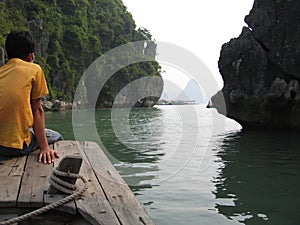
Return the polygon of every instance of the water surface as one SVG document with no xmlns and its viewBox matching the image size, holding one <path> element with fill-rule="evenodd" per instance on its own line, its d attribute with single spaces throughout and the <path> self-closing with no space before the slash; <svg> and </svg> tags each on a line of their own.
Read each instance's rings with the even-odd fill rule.
<svg viewBox="0 0 300 225">
<path fill-rule="evenodd" d="M 129 120 L 125 118 L 112 118 L 118 125 L 117 135 L 112 126 L 111 110 L 100 110 L 95 112 L 95 122 L 101 140 L 100 144 L 117 169 L 135 193 L 157 225 L 222 224 L 299 224 L 300 218 L 297 204 L 300 199 L 299 189 L 300 185 L 300 172 L 299 133 L 265 132 L 241 132 L 238 124 L 218 114 L 214 110 L 199 105 L 195 106 L 162 106 L 149 109 L 131 109 Z M 71 112 L 59 112 L 55 113 L 46 113 L 46 119 L 47 127 L 58 130 L 64 135 L 65 139 L 74 139 L 71 118 Z M 91 126 L 83 120 L 81 126 Z"/>
</svg>

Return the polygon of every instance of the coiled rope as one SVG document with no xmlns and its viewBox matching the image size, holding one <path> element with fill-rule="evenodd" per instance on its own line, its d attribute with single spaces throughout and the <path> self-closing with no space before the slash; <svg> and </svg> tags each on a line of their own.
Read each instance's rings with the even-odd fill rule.
<svg viewBox="0 0 300 225">
<path fill-rule="evenodd" d="M 38 209 L 28 213 L 15 218 L 10 219 L 5 221 L 0 221 L 0 225 L 7 225 L 20 222 L 28 219 L 31 217 L 37 216 L 50 210 L 69 202 L 72 200 L 77 198 L 81 196 L 87 189 L 87 183 L 86 179 L 82 176 L 78 174 L 70 173 L 59 171 L 58 170 L 54 168 L 52 173 L 49 179 L 49 183 L 54 187 L 60 191 L 67 194 L 71 194 L 70 195 L 62 199 L 57 201 Z M 83 181 L 84 185 L 81 189 L 77 189 L 77 186 L 69 183 L 59 178 L 58 176 L 62 177 L 75 178 L 80 179 Z"/>
</svg>

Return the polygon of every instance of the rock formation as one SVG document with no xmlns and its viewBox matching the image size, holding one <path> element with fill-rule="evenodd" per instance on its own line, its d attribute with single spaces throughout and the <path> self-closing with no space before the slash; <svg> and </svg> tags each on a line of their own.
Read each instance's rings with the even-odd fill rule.
<svg viewBox="0 0 300 225">
<path fill-rule="evenodd" d="M 36 61 L 44 70 L 49 90 L 49 100 L 62 99 L 69 102 L 72 101 L 79 82 L 86 71 L 95 60 L 105 55 L 110 51 L 120 46 L 137 41 L 145 41 L 143 54 L 151 56 L 156 56 L 156 45 L 152 38 L 151 32 L 144 28 L 137 28 L 134 19 L 121 0 L 110 0 L 84 1 L 80 0 L 56 1 L 44 1 L 40 0 L 32 1 L 14 1 L 16 0 L 4 1 L 0 1 L 0 22 L 1 26 L 0 35 L 0 65 L 3 64 L 3 53 L 2 48 L 5 43 L 6 35 L 12 30 L 30 30 L 36 43 Z M 114 77 L 105 82 L 100 94 L 96 107 L 111 107 L 118 92 L 133 81 L 142 77 L 157 77 L 161 80 L 157 84 L 157 91 L 162 90 L 163 83 L 161 77 L 160 65 L 155 61 L 150 60 L 139 63 L 133 63 L 117 71 L 118 76 Z M 146 96 L 146 99 L 138 99 L 137 105 L 148 107 L 158 100 L 161 93 L 155 98 Z M 100 75 L 104 71 L 97 71 Z M 98 89 L 96 98 L 99 93 Z M 114 61 L 118 65 L 119 62 Z M 113 66 L 111 62 L 109 64 Z"/>
<path fill-rule="evenodd" d="M 33 36 L 34 36 L 35 44 L 35 52 L 40 56 L 44 58 L 47 58 L 47 52 L 49 41 L 49 31 L 46 29 L 44 29 L 45 24 L 44 24 L 43 20 L 39 19 L 35 19 L 37 20 L 32 20 L 28 21 L 26 25 L 30 30 Z"/>
<path fill-rule="evenodd" d="M 4 53 L 5 55 L 4 50 L 0 45 L 0 66 L 4 65 L 5 61 L 4 60 Z"/>
<path fill-rule="evenodd" d="M 244 18 L 249 27 L 244 27 L 240 36 L 231 40 L 223 45 L 219 60 L 219 69 L 224 81 L 224 88 L 212 98 L 212 103 L 219 111 L 236 120 L 245 128 L 271 128 L 300 130 L 300 91 L 299 87 L 300 77 L 300 2 L 297 0 L 283 0 L 279 1 L 269 0 L 255 0 L 253 7 L 249 15 Z M 225 100 L 226 110 L 222 107 L 222 97 Z"/>
</svg>

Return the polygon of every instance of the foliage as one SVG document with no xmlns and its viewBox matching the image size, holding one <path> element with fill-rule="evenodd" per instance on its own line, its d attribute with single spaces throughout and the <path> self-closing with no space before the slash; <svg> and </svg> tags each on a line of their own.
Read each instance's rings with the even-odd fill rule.
<svg viewBox="0 0 300 225">
<path fill-rule="evenodd" d="M 36 49 L 37 61 L 44 69 L 48 84 L 51 98 L 64 98 L 67 100 L 72 100 L 77 84 L 84 72 L 94 60 L 109 50 L 117 46 L 134 41 L 141 40 L 150 40 L 152 37 L 149 31 L 143 28 L 136 29 L 135 23 L 131 15 L 127 10 L 121 0 L 25 0 L 10 0 L 8 1 L 0 1 L 0 46 L 4 46 L 5 38 L 8 33 L 12 30 L 23 29 L 30 30 L 38 44 Z M 108 81 L 101 93 L 104 100 L 109 101 L 113 98 L 117 91 L 115 83 L 117 78 L 128 82 L 142 76 L 160 76 L 159 71 L 159 64 L 155 62 L 145 62 L 143 63 L 131 65 L 118 72 L 116 77 Z M 139 64 L 146 64 L 142 66 Z"/>
</svg>

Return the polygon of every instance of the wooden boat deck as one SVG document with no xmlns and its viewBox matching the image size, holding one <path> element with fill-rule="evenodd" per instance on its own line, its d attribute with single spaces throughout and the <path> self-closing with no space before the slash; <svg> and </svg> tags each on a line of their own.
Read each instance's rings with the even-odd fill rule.
<svg viewBox="0 0 300 225">
<path fill-rule="evenodd" d="M 57 167 L 60 161 L 66 156 L 80 156 L 83 160 L 79 174 L 88 179 L 88 188 L 81 198 L 70 202 L 46 213 L 41 215 L 19 223 L 23 225 L 28 224 L 90 224 L 108 225 L 112 224 L 127 225 L 149 225 L 154 223 L 149 217 L 144 209 L 130 189 L 100 148 L 96 143 L 92 142 L 61 141 L 54 144 L 53 148 L 60 152 L 60 158 L 55 160 L 52 164 L 37 163 L 38 151 L 36 151 L 27 156 L 15 158 L 0 157 L 0 220 L 12 218 L 56 201 L 64 197 L 63 195 L 49 194 L 47 192 L 49 185 L 48 180 L 52 172 L 53 167 Z M 83 183 L 78 180 L 77 183 L 79 186 Z"/>
</svg>

